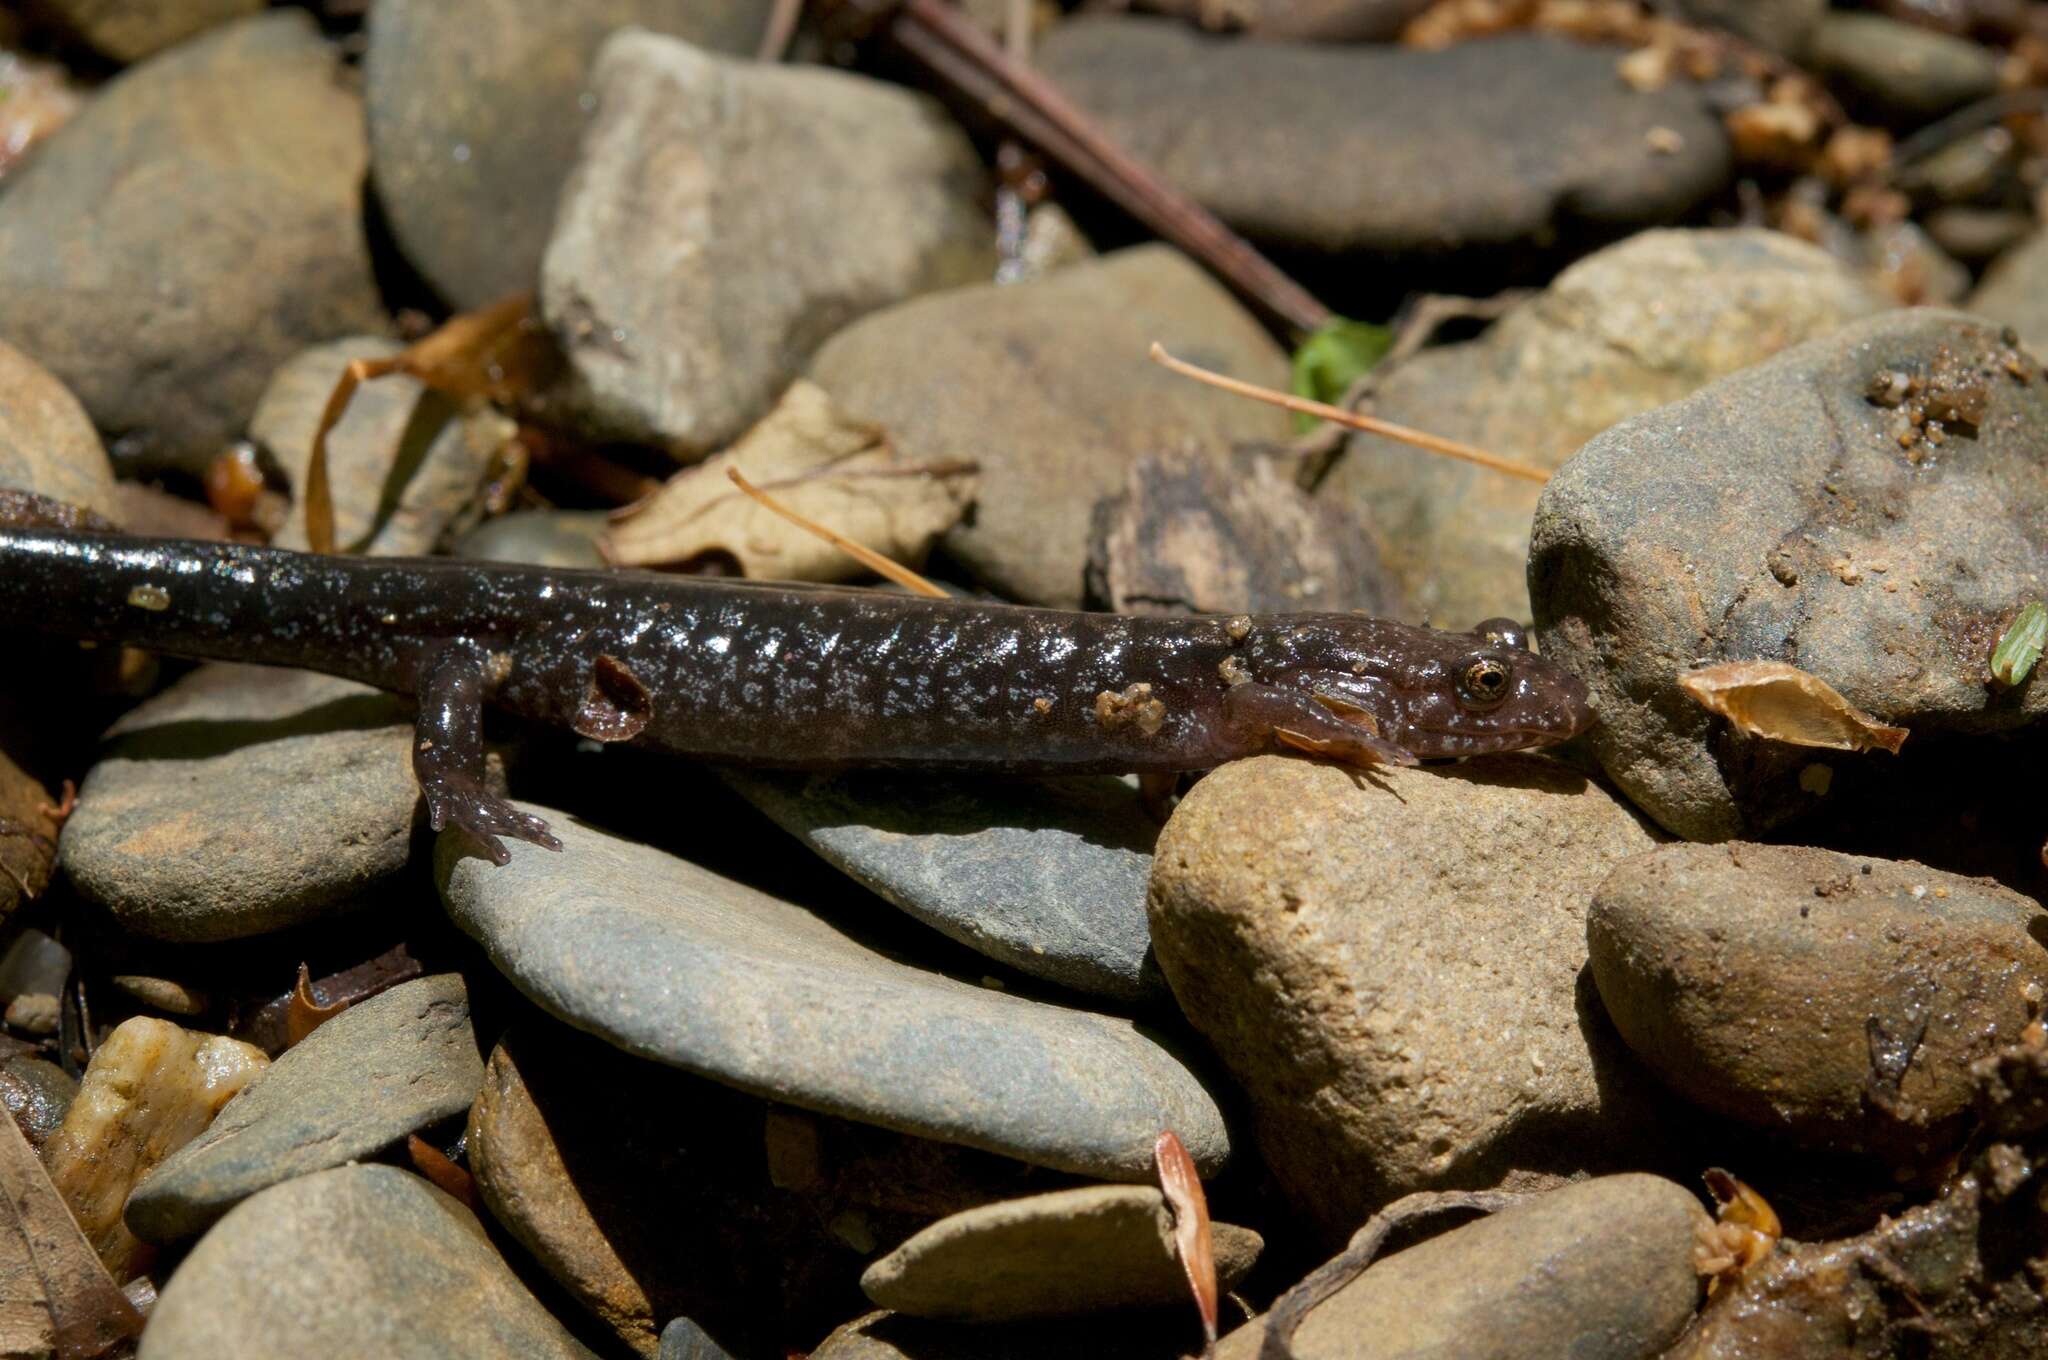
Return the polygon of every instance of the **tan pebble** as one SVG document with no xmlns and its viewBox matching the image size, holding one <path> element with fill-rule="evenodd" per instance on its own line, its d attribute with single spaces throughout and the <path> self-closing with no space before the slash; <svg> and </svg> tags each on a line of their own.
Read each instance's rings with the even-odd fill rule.
<svg viewBox="0 0 2048 1360">
<path fill-rule="evenodd" d="M 109 979 L 115 987 L 144 1004 L 167 1013 L 188 1016 L 200 1014 L 209 1008 L 210 1000 L 205 994 L 169 979 L 140 975 L 114 975 Z"/>
<path fill-rule="evenodd" d="M 22 1032 L 35 1035 L 47 1035 L 57 1032 L 60 1020 L 60 1002 L 55 995 L 47 993 L 23 993 L 12 999 L 5 1008 L 4 1019 L 6 1025 Z"/>
<path fill-rule="evenodd" d="M 256 1047 L 222 1036 L 191 1031 L 161 1019 L 134 1016 L 117 1027 L 92 1055 L 69 1113 L 45 1146 L 44 1162 L 82 1230 L 116 1280 L 126 1279 L 141 1246 L 121 1220 L 130 1189 L 161 1161 L 203 1131 L 222 1107 L 268 1066 L 269 1059 Z"/>
</svg>

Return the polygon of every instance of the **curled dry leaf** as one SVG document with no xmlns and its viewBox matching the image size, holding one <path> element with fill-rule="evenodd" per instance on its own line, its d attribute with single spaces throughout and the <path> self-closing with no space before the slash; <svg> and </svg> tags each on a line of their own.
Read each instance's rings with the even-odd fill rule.
<svg viewBox="0 0 2048 1360">
<path fill-rule="evenodd" d="M 1735 661 L 1697 668 L 1679 675 L 1678 684 L 1695 702 L 1725 718 L 1746 734 L 1797 745 L 1842 750 L 1883 750 L 1896 754 L 1909 734 L 1906 728 L 1888 726 L 1852 705 L 1826 682 L 1787 663 L 1768 661 Z"/>
<path fill-rule="evenodd" d="M 141 1331 L 143 1318 L 107 1272 L 14 1119 L 0 1116 L 0 1228 L 0 1355 L 53 1355 L 60 1360 L 91 1360 Z"/>
<path fill-rule="evenodd" d="M 715 556 L 729 557 L 746 577 L 810 581 L 838 581 L 859 574 L 860 566 L 838 549 L 742 493 L 726 476 L 733 468 L 791 510 L 893 560 L 919 565 L 935 539 L 959 520 L 973 496 L 972 464 L 908 465 L 899 461 L 879 427 L 847 418 L 816 385 L 799 379 L 766 417 L 729 449 L 676 475 L 651 497 L 619 511 L 601 546 L 611 561 L 628 566 L 671 567 Z"/>
<path fill-rule="evenodd" d="M 433 390 L 461 399 L 511 403 L 527 397 L 545 385 L 559 363 L 559 355 L 535 313 L 531 294 L 517 294 L 473 312 L 458 314 L 399 353 L 386 359 L 354 361 L 345 368 L 325 406 L 313 439 L 304 489 L 308 543 L 315 552 L 330 553 L 335 549 L 334 517 L 326 451 L 327 437 L 345 413 L 357 387 L 364 381 L 404 372 Z"/>
<path fill-rule="evenodd" d="M 303 962 L 299 968 L 297 981 L 290 1000 L 285 1024 L 287 1047 L 300 1043 L 321 1024 L 344 1011 L 349 1003 L 345 1000 L 330 1004 L 320 1003 L 312 994 L 309 968 Z"/>
<path fill-rule="evenodd" d="M 416 1170 L 436 1186 L 474 1211 L 478 1203 L 473 1176 L 468 1170 L 452 1161 L 439 1150 L 415 1133 L 407 1136 L 408 1154 Z"/>
<path fill-rule="evenodd" d="M 1181 1139 L 1171 1129 L 1161 1132 L 1155 1143 L 1155 1160 L 1164 1197 L 1173 1212 L 1176 1247 L 1203 1325 L 1206 1348 L 1214 1345 L 1218 1335 L 1219 1291 L 1208 1211 L 1198 1172 Z"/>
<path fill-rule="evenodd" d="M 2026 680 L 2043 652 L 2044 642 L 2048 642 L 2048 605 L 2036 600 L 2022 607 L 1997 641 L 1989 662 L 1989 668 L 1993 682 L 2006 687 L 2016 686 Z"/>
</svg>

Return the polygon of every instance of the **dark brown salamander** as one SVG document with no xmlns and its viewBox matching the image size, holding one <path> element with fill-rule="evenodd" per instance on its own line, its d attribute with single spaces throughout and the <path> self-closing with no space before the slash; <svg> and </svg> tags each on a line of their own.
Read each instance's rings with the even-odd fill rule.
<svg viewBox="0 0 2048 1360">
<path fill-rule="evenodd" d="M 434 826 L 461 825 L 504 863 L 503 835 L 557 848 L 545 825 L 485 790 L 481 720 L 484 704 L 596 738 L 720 760 L 803 769 L 873 766 L 1022 773 L 1163 772 L 1199 769 L 1285 746 L 1364 765 L 1520 749 L 1567 739 L 1590 721 L 1578 679 L 1528 651 L 1519 627 L 1502 621 L 1462 635 L 1342 614 L 1183 618 L 1135 617 L 1002 606 L 847 589 L 782 587 L 626 572 L 576 571 L 455 560 L 330 557 L 260 547 L 0 526 L 0 624 L 148 648 L 168 654 L 312 669 L 419 697 L 415 768 Z M 0 518 L 25 519 L 18 492 Z"/>
</svg>

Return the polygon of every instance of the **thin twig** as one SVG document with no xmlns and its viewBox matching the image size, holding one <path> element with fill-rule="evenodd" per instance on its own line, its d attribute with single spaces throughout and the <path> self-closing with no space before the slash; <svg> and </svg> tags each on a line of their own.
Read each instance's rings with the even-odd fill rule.
<svg viewBox="0 0 2048 1360">
<path fill-rule="evenodd" d="M 1280 1297 L 1266 1315 L 1266 1325 L 1257 1360 L 1293 1360 L 1292 1338 L 1305 1318 L 1315 1308 L 1364 1272 L 1395 1229 L 1438 1213 L 1469 1209 L 1489 1214 L 1508 1207 L 1525 1197 L 1521 1193 L 1497 1191 L 1427 1191 L 1411 1194 L 1380 1211 L 1354 1234 L 1343 1250 Z"/>
<path fill-rule="evenodd" d="M 1170 355 L 1159 343 L 1153 342 L 1148 356 L 1168 369 L 1224 391 L 1330 421 L 1527 480 L 1541 483 L 1549 481 L 1550 474 L 1539 467 L 1496 456 L 1482 449 L 1422 431 L 1222 375 Z"/>
<path fill-rule="evenodd" d="M 804 0 L 773 0 L 768 20 L 757 48 L 756 60 L 766 63 L 776 63 L 782 60 L 794 35 L 800 18 Z"/>
<path fill-rule="evenodd" d="M 943 590 L 914 571 L 786 507 L 752 484 L 736 469 L 727 469 L 727 475 L 740 490 L 779 516 L 834 545 L 872 571 L 916 593 L 937 598 L 948 598 Z"/>
<path fill-rule="evenodd" d="M 886 32 L 897 46 L 978 103 L 1016 135 L 1033 144 L 1165 238 L 1198 259 L 1266 315 L 1306 334 L 1328 321 L 1330 311 L 1248 243 L 1157 172 L 1122 149 L 1051 81 L 1009 58 L 1000 46 L 946 0 L 905 0 L 887 19 Z"/>
</svg>

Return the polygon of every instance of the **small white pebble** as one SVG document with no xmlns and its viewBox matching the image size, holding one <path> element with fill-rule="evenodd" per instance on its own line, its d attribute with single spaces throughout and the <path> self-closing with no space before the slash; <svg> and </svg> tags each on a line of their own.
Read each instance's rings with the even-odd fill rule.
<svg viewBox="0 0 2048 1360">
<path fill-rule="evenodd" d="M 1925 885 L 1915 885 L 1911 890 L 1912 897 L 1916 900 L 1920 900 L 1926 897 L 1928 890 Z"/>
</svg>

